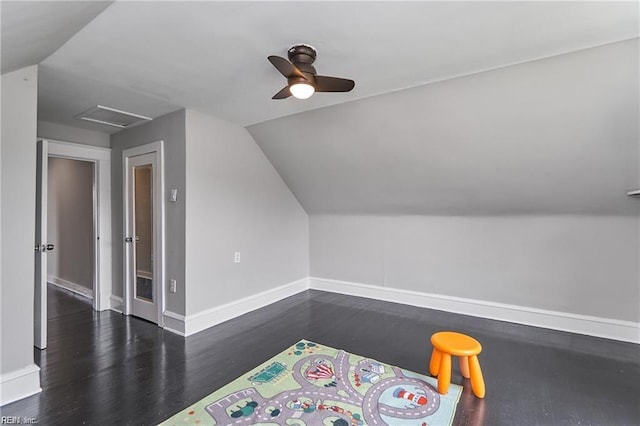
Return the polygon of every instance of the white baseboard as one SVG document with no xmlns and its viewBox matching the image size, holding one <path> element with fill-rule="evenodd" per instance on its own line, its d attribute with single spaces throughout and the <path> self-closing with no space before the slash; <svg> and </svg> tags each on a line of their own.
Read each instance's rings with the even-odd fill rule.
<svg viewBox="0 0 640 426">
<path fill-rule="evenodd" d="M 67 290 L 87 298 L 93 300 L 93 290 L 85 287 L 81 285 L 61 278 L 49 275 L 47 278 L 48 283 Z"/>
<path fill-rule="evenodd" d="M 42 391 L 40 384 L 40 369 L 36 364 L 32 364 L 24 368 L 15 371 L 0 375 L 0 406 L 2 406 L 38 393 Z"/>
<path fill-rule="evenodd" d="M 121 314 L 123 314 L 124 308 L 124 302 L 122 297 L 114 296 L 116 295 L 111 295 L 110 298 L 110 309 Z"/>
<path fill-rule="evenodd" d="M 508 322 L 622 341 L 640 344 L 640 323 L 536 308 L 406 290 L 338 280 L 315 277 L 309 277 L 235 301 L 190 315 L 185 316 L 168 311 L 163 315 L 166 330 L 182 336 L 188 336 L 254 310 L 261 308 L 308 289 L 312 289 L 379 300 Z M 122 313 L 122 298 L 111 296 L 111 309 Z"/>
<path fill-rule="evenodd" d="M 189 336 L 203 330 L 255 310 L 266 306 L 306 290 L 309 288 L 309 278 L 305 278 L 296 281 L 219 306 L 189 315 L 185 317 L 181 315 L 168 311 L 164 312 L 165 329 L 183 336 Z"/>
<path fill-rule="evenodd" d="M 184 337 L 186 336 L 185 331 L 185 316 L 169 311 L 165 311 L 163 315 L 164 317 L 164 328 L 166 330 Z"/>
<path fill-rule="evenodd" d="M 398 303 L 479 317 L 581 334 L 635 343 L 640 343 L 640 323 L 540 309 L 529 307 L 426 293 L 359 283 L 314 277 L 309 277 L 309 288 L 324 291 Z"/>
</svg>

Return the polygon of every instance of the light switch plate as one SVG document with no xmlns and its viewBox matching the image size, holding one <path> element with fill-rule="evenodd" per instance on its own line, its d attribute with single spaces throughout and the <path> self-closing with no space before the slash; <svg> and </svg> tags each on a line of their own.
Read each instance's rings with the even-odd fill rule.
<svg viewBox="0 0 640 426">
<path fill-rule="evenodd" d="M 178 190 L 176 189 L 171 189 L 170 192 L 170 202 L 176 202 L 177 200 L 177 194 Z"/>
</svg>

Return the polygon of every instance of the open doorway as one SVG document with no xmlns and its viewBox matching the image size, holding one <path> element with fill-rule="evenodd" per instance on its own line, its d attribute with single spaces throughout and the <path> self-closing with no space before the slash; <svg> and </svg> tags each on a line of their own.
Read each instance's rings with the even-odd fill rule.
<svg viewBox="0 0 640 426">
<path fill-rule="evenodd" d="M 47 284 L 63 288 L 81 296 L 93 302 L 96 281 L 95 252 L 94 242 L 95 226 L 95 162 L 83 160 L 53 157 L 49 156 L 48 161 L 47 234 L 48 243 L 54 245 L 54 249 L 48 253 L 47 270 Z"/>
<path fill-rule="evenodd" d="M 34 345 L 41 350 L 47 348 L 47 320 L 48 316 L 47 283 L 51 283 L 91 299 L 94 310 L 109 310 L 111 291 L 111 214 L 110 149 L 49 140 L 38 140 L 36 212 L 35 298 Z"/>
</svg>

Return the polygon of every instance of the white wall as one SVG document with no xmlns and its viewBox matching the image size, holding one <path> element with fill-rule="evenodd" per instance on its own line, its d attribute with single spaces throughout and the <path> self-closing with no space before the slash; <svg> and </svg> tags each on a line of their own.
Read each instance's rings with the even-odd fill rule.
<svg viewBox="0 0 640 426">
<path fill-rule="evenodd" d="M 246 130 L 223 120 L 187 109 L 186 142 L 186 183 L 188 191 L 186 214 L 186 246 L 187 314 L 193 314 L 307 277 L 309 272 L 308 239 L 308 216 Z M 234 254 L 238 250 L 241 254 L 241 263 L 234 263 Z"/>
<path fill-rule="evenodd" d="M 110 147 L 110 135 L 106 133 L 55 123 L 39 120 L 37 124 L 37 132 L 38 138 L 70 142 L 101 147 Z"/>
<path fill-rule="evenodd" d="M 48 161 L 48 173 L 47 242 L 55 245 L 55 249 L 47 254 L 47 275 L 56 282 L 64 281 L 93 291 L 94 265 L 93 192 L 94 166 L 92 162 L 50 157 Z"/>
<path fill-rule="evenodd" d="M 33 352 L 34 336 L 34 268 L 35 216 L 36 137 L 37 95 L 37 67 L 33 66 L 2 75 L 1 82 L 1 188 L 1 263 L 0 362 L 0 405 L 39 391 L 39 369 L 34 363 Z"/>
</svg>

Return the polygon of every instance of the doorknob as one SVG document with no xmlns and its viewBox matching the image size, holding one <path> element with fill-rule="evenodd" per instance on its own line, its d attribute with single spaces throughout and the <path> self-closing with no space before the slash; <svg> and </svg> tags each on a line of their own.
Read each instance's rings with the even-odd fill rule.
<svg viewBox="0 0 640 426">
<path fill-rule="evenodd" d="M 131 237 L 126 237 L 125 240 L 126 243 L 130 243 L 133 242 L 133 238 Z"/>
<path fill-rule="evenodd" d="M 135 236 L 135 240 L 136 242 L 140 241 L 140 236 Z"/>
<path fill-rule="evenodd" d="M 54 244 L 47 244 L 46 246 L 46 250 L 49 251 L 54 250 L 55 247 Z"/>
</svg>

